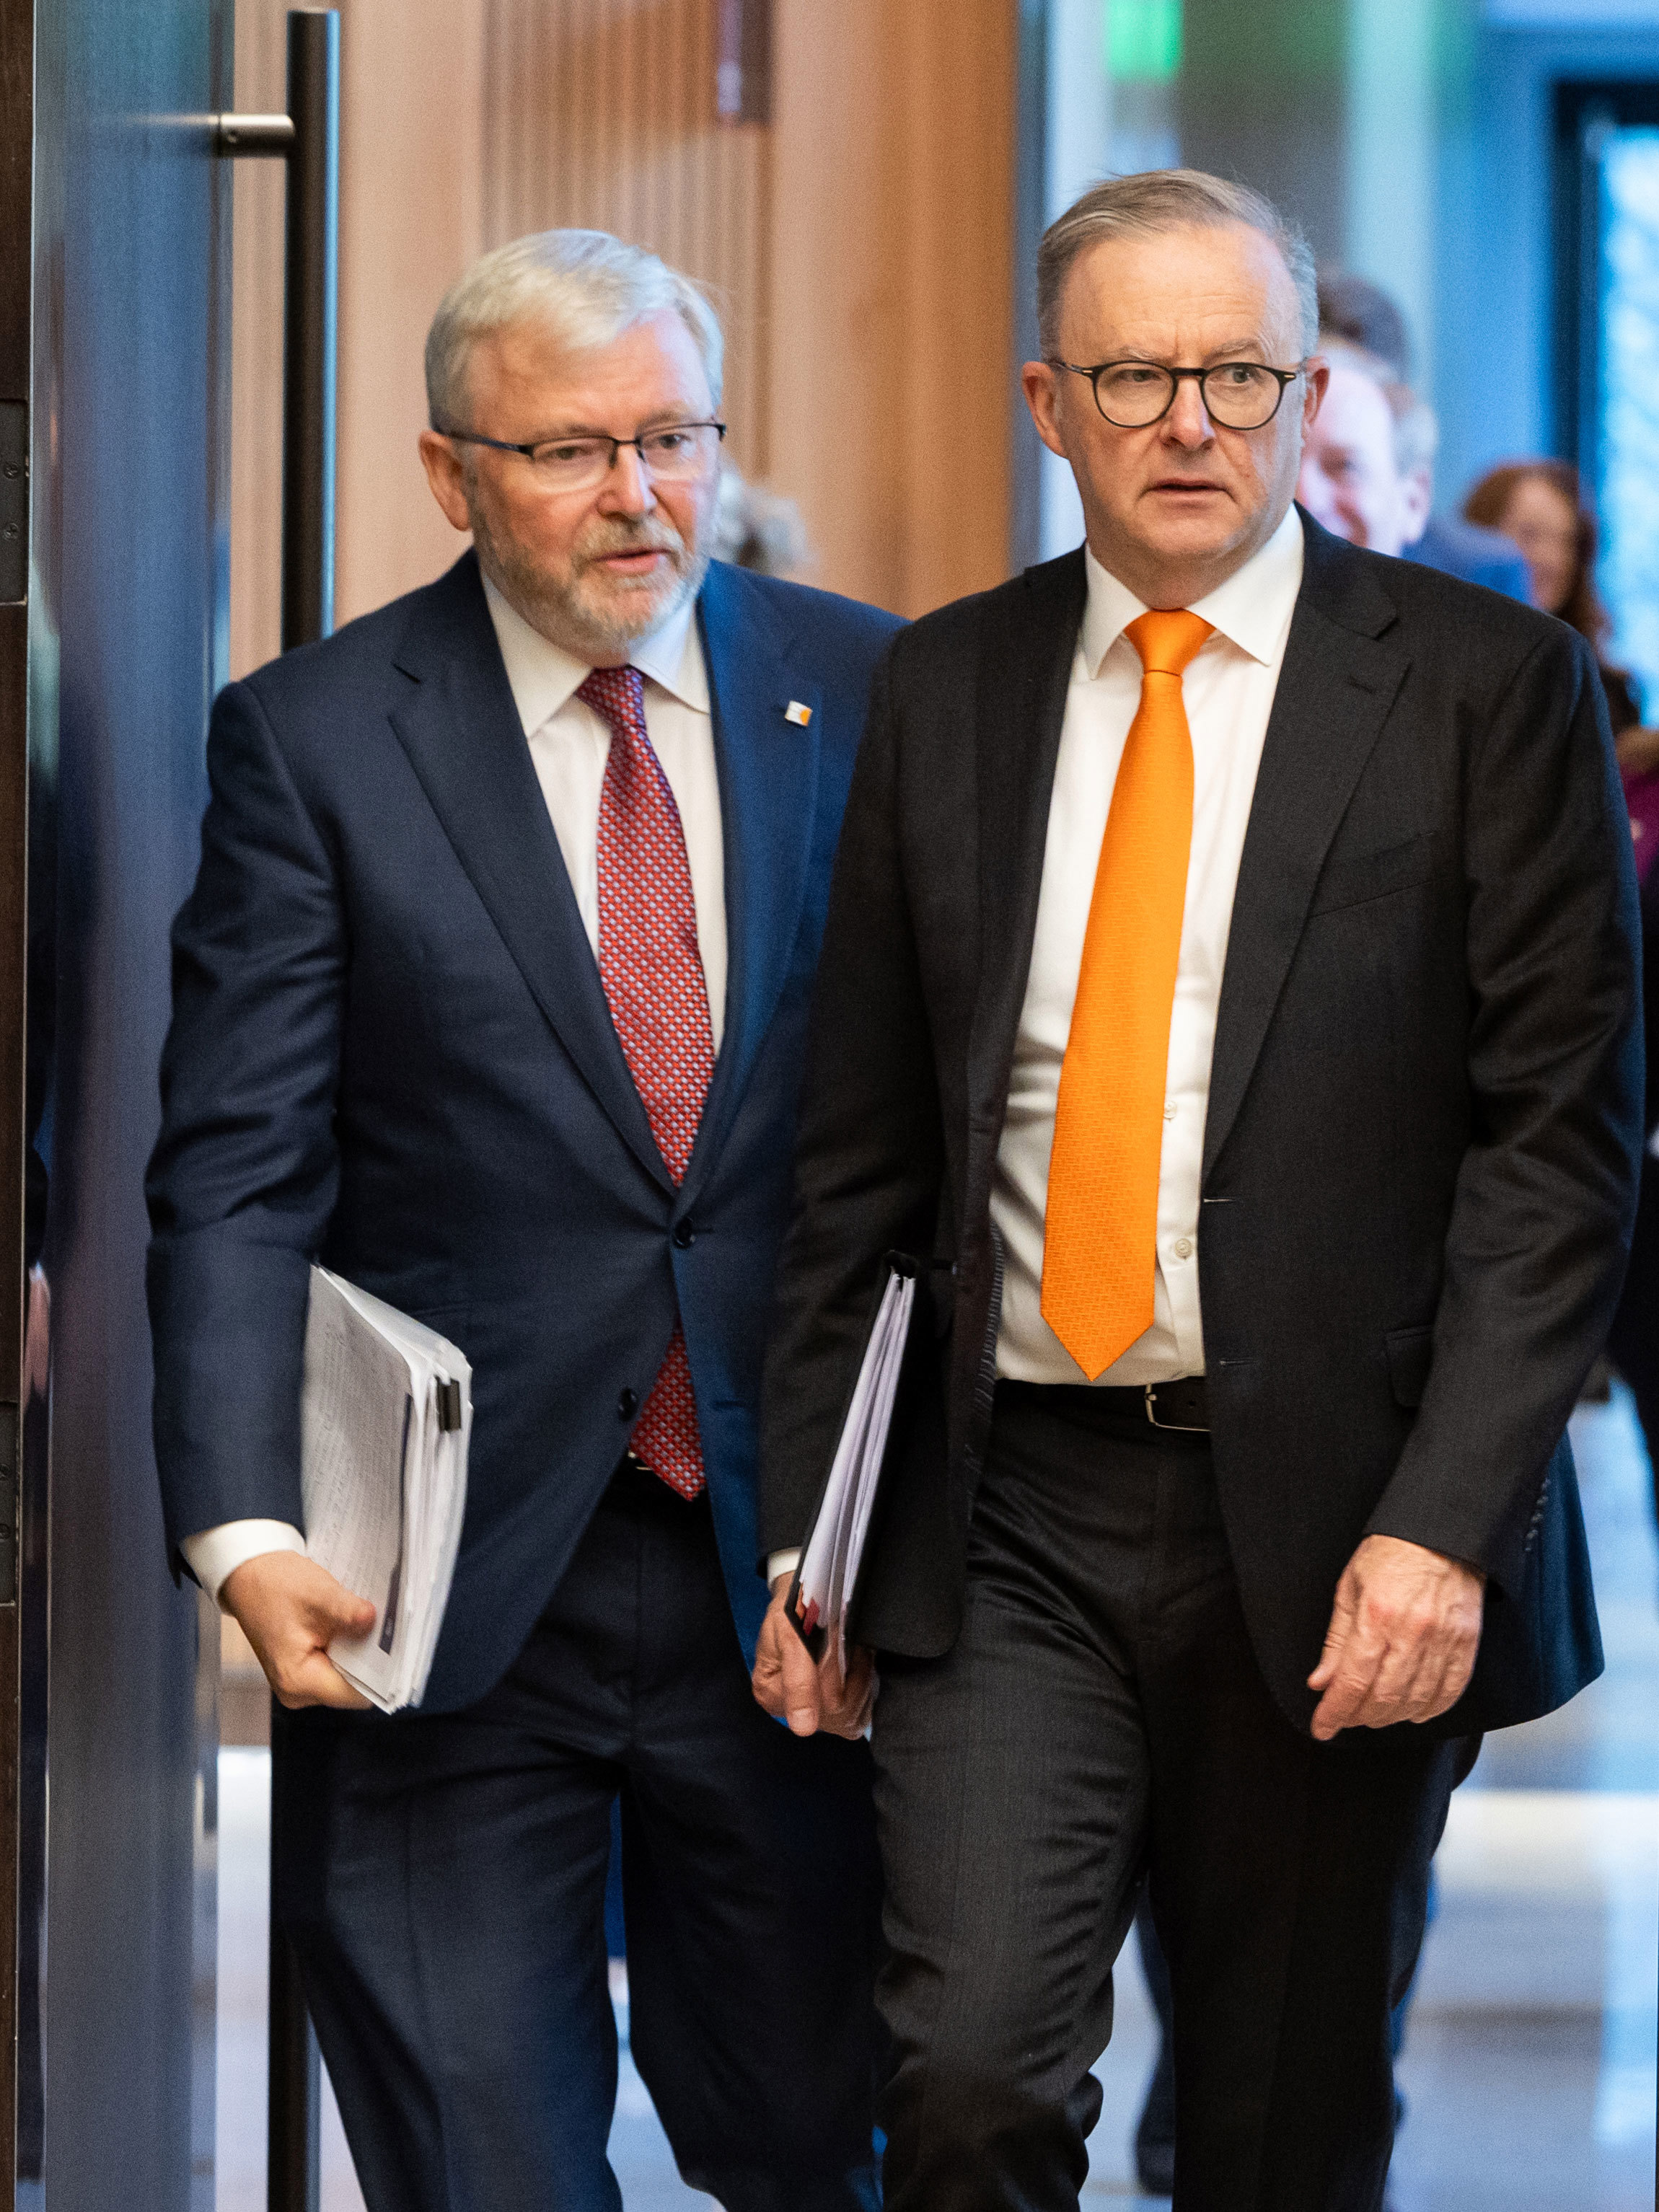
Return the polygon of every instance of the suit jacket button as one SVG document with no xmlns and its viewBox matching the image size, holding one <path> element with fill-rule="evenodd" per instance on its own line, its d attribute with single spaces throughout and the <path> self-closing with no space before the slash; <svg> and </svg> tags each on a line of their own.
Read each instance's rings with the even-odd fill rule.
<svg viewBox="0 0 1659 2212">
<path fill-rule="evenodd" d="M 682 1250 L 688 1249 L 696 1242 L 696 1231 L 690 1220 L 683 1220 L 675 1226 L 672 1233 L 672 1241 L 676 1248 Z"/>
<path fill-rule="evenodd" d="M 620 1393 L 617 1403 L 618 1416 L 624 1420 L 631 1419 L 637 1410 L 639 1402 L 635 1393 L 631 1388 L 624 1388 Z"/>
</svg>

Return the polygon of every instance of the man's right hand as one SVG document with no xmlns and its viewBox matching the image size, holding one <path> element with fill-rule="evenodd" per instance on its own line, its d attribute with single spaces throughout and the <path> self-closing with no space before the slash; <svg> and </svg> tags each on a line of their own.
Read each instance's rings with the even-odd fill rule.
<svg viewBox="0 0 1659 2212">
<path fill-rule="evenodd" d="M 853 1740 L 861 1736 L 868 1724 L 877 1687 L 872 1653 L 855 1648 L 847 1675 L 842 1674 L 836 1638 L 830 1638 L 823 1660 L 815 1662 L 787 1614 L 785 1601 L 793 1576 L 781 1574 L 773 1586 L 772 1601 L 761 1629 L 752 1679 L 754 1696 L 767 1712 L 787 1722 L 792 1732 L 805 1737 L 823 1729 Z"/>
<path fill-rule="evenodd" d="M 352 1688 L 328 1657 L 327 1646 L 337 1635 L 362 1636 L 374 1626 L 377 1611 L 372 1603 L 350 1593 L 327 1571 L 303 1553 L 286 1550 L 260 1554 L 242 1563 L 224 1580 L 220 1601 L 243 1629 L 279 1702 L 291 1710 L 315 1705 L 366 1709 L 370 1702 Z"/>
</svg>

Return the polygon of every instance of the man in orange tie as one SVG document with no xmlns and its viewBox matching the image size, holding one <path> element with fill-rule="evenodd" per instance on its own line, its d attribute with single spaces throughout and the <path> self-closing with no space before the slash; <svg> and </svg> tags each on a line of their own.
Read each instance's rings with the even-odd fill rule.
<svg viewBox="0 0 1659 2212">
<path fill-rule="evenodd" d="M 1600 1670 L 1600 1647 L 1565 1421 L 1618 1296 L 1642 1133 L 1633 872 L 1596 672 L 1574 634 L 1524 607 L 1334 539 L 1291 503 L 1304 441 L 1325 386 L 1308 248 L 1257 194 L 1181 171 L 1098 185 L 1050 228 L 1038 259 L 1040 359 L 1023 373 L 1037 428 L 1076 475 L 1087 547 L 915 624 L 890 647 L 855 775 L 833 890 L 803 1100 L 793 1224 L 781 1261 L 763 1419 L 762 1537 L 775 1598 L 758 1648 L 756 1693 L 799 1734 L 872 1724 L 890 1956 L 881 1994 L 895 2059 L 883 2111 L 887 2212 L 1071 2212 L 1086 2173 L 1115 1956 L 1146 1873 L 1175 1987 L 1177 2212 L 1376 2212 L 1392 2142 L 1389 2008 L 1420 1937 L 1421 1869 L 1478 1734 L 1559 1706 Z M 853 1628 L 859 1657 L 813 1668 L 781 1598 L 836 1443 L 886 1252 L 915 1255 L 928 1287 Z"/>
</svg>

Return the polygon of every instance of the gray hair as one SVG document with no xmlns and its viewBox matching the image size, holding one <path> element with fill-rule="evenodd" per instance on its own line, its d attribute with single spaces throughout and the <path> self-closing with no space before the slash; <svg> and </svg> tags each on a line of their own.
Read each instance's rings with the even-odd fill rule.
<svg viewBox="0 0 1659 2212">
<path fill-rule="evenodd" d="M 1439 431 L 1436 412 L 1409 385 L 1395 376 L 1392 363 L 1322 328 L 1320 337 L 1321 352 L 1333 363 L 1346 362 L 1376 384 L 1388 404 L 1393 425 L 1393 445 L 1396 468 L 1401 475 L 1431 466 L 1437 452 Z"/>
<path fill-rule="evenodd" d="M 1170 169 L 1109 178 L 1091 188 L 1048 228 L 1039 245 L 1036 266 L 1037 318 L 1040 343 L 1046 356 L 1056 353 L 1060 307 L 1066 278 L 1078 258 L 1092 246 L 1114 237 L 1159 235 L 1188 227 L 1216 229 L 1238 224 L 1268 238 L 1277 248 L 1293 283 L 1300 307 L 1302 356 L 1313 353 L 1318 331 L 1317 278 L 1314 256 L 1303 234 L 1264 195 L 1250 187 L 1196 170 Z"/>
<path fill-rule="evenodd" d="M 523 236 L 481 257 L 447 290 L 429 326 L 424 357 L 429 418 L 434 430 L 457 428 L 465 411 L 465 377 L 471 347 L 480 337 L 522 322 L 540 322 L 560 348 L 580 353 L 608 344 L 641 320 L 669 309 L 679 314 L 697 346 L 716 407 L 722 392 L 724 340 L 716 313 L 692 281 L 652 253 L 599 230 L 550 229 Z"/>
</svg>

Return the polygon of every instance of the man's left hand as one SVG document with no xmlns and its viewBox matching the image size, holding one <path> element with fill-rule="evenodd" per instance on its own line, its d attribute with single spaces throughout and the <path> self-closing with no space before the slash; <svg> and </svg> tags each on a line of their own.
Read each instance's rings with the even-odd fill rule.
<svg viewBox="0 0 1659 2212">
<path fill-rule="evenodd" d="M 773 1586 L 773 1600 L 762 1627 L 751 1680 L 754 1698 L 769 1715 L 786 1721 L 792 1732 L 803 1737 L 823 1730 L 854 1740 L 861 1736 L 870 1720 L 877 1686 L 872 1653 L 855 1647 L 847 1674 L 842 1677 L 836 1636 L 830 1635 L 823 1659 L 815 1662 L 787 1616 L 786 1600 L 793 1576 L 781 1575 Z"/>
<path fill-rule="evenodd" d="M 1481 1632 L 1485 1575 L 1463 1563 L 1395 1536 L 1370 1535 L 1362 1540 L 1339 1583 L 1321 1662 L 1309 1679 L 1310 1687 L 1322 1695 L 1312 1719 L 1312 1735 L 1323 1742 L 1350 1727 L 1384 1728 L 1403 1721 L 1424 1723 L 1448 1711 L 1462 1693 L 1473 1671 Z"/>
</svg>

